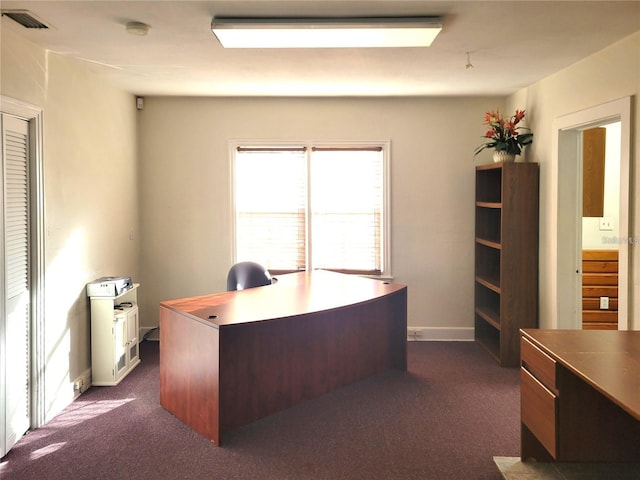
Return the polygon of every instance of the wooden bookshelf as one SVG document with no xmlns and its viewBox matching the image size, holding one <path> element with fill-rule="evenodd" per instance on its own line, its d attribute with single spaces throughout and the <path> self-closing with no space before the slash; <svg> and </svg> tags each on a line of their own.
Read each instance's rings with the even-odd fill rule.
<svg viewBox="0 0 640 480">
<path fill-rule="evenodd" d="M 475 233 L 475 339 L 483 347 L 504 367 L 518 367 L 520 362 L 520 328 L 536 328 L 538 324 L 538 272 L 539 164 L 533 163 L 508 162 L 476 166 Z"/>
</svg>

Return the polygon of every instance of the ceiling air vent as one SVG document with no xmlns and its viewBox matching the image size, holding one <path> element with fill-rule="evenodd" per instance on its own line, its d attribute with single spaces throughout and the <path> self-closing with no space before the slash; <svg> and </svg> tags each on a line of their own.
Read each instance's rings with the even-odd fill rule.
<svg viewBox="0 0 640 480">
<path fill-rule="evenodd" d="M 33 29 L 48 29 L 49 27 L 45 24 L 40 21 L 36 18 L 30 12 L 26 10 L 1 10 L 2 16 L 6 16 L 10 18 L 21 25 L 26 28 Z"/>
</svg>

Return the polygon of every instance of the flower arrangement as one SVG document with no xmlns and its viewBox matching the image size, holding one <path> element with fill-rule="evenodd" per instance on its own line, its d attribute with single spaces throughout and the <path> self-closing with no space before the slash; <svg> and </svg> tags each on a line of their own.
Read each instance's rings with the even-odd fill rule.
<svg viewBox="0 0 640 480">
<path fill-rule="evenodd" d="M 533 139 L 533 135 L 528 128 L 524 127 L 518 125 L 525 116 L 525 110 L 516 110 L 514 115 L 508 120 L 501 116 L 500 112 L 497 110 L 485 113 L 485 118 L 484 125 L 488 125 L 490 128 L 483 137 L 489 140 L 475 149 L 474 157 L 483 150 L 489 148 L 495 148 L 496 151 L 503 151 L 511 155 L 520 155 L 523 147 L 532 143 Z M 520 133 L 521 129 L 528 132 Z"/>
</svg>

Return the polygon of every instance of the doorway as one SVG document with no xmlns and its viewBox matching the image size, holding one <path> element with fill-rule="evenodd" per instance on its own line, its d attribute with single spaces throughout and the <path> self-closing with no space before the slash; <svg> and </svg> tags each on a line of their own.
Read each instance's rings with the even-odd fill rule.
<svg viewBox="0 0 640 480">
<path fill-rule="evenodd" d="M 618 252 L 618 270 L 617 329 L 622 330 L 630 329 L 628 309 L 629 289 L 629 190 L 631 98 L 627 97 L 558 118 L 554 123 L 554 131 L 552 151 L 552 174 L 557 188 L 553 208 L 557 212 L 556 237 L 556 260 L 553 266 L 556 282 L 554 298 L 557 307 L 552 314 L 551 323 L 553 328 L 582 329 L 582 289 L 583 271 L 582 267 L 583 227 L 582 194 L 582 175 L 583 131 L 620 122 L 620 156 L 618 194 L 619 216 L 616 235 L 606 230 L 608 242 L 615 242 Z"/>
<path fill-rule="evenodd" d="M 2 235 L 0 239 L 0 274 L 2 278 L 2 296 L 0 300 L 0 365 L 0 422 L 2 429 L 0 440 L 0 457 L 4 456 L 29 428 L 43 425 L 45 412 L 43 389 L 44 359 L 44 297 L 43 293 L 44 265 L 44 202 L 42 150 L 42 110 L 34 106 L 2 96 L 0 100 L 0 109 L 2 132 L 2 161 L 0 165 L 2 192 L 0 199 L 0 222 L 2 226 Z"/>
<path fill-rule="evenodd" d="M 577 181 L 581 182 L 582 200 L 581 268 L 578 277 L 581 296 L 581 311 L 582 329 L 618 330 L 618 296 L 619 252 L 620 236 L 618 231 L 619 221 L 620 155 L 620 133 L 621 123 L 617 121 L 612 123 L 587 129 L 582 131 L 582 173 Z"/>
</svg>

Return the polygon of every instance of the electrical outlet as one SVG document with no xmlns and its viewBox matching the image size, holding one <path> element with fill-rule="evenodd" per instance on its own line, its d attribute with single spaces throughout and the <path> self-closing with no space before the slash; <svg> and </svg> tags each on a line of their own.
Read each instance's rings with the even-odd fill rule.
<svg viewBox="0 0 640 480">
<path fill-rule="evenodd" d="M 612 231 L 613 229 L 613 219 L 610 217 L 601 217 L 599 223 L 599 230 L 602 231 Z"/>
<path fill-rule="evenodd" d="M 609 308 L 609 297 L 600 297 L 600 309 L 603 310 L 608 310 Z"/>
<path fill-rule="evenodd" d="M 79 395 L 83 393 L 88 390 L 91 385 L 91 371 L 87 370 L 78 377 L 76 379 L 73 383 L 74 393 Z"/>
</svg>

